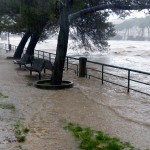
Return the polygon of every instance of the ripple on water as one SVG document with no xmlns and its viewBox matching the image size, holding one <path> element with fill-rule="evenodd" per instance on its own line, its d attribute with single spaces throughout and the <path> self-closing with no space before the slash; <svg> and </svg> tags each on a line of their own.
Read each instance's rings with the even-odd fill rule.
<svg viewBox="0 0 150 150">
<path fill-rule="evenodd" d="M 108 108 L 112 110 L 119 116 L 127 120 L 150 127 L 150 102 L 149 97 L 144 95 L 144 96 L 140 94 L 135 92 L 130 95 L 127 94 L 126 91 L 122 90 L 118 90 L 121 91 L 122 92 L 117 92 L 119 91 L 115 89 L 103 86 L 102 87 L 101 89 L 97 88 L 95 83 L 95 87 L 93 86 L 92 88 L 90 87 L 78 85 L 78 86 L 83 93 L 92 100 L 100 105 L 104 105 L 108 107 Z"/>
</svg>

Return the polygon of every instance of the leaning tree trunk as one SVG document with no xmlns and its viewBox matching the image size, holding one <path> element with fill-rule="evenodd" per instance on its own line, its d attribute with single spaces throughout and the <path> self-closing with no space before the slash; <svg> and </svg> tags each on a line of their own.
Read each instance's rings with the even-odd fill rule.
<svg viewBox="0 0 150 150">
<path fill-rule="evenodd" d="M 26 32 L 20 42 L 15 52 L 13 57 L 16 59 L 20 59 L 23 52 L 25 46 L 30 36 L 31 35 L 29 30 L 27 31 Z"/>
<path fill-rule="evenodd" d="M 31 38 L 26 51 L 26 54 L 31 55 L 31 56 L 34 55 L 34 50 L 38 41 L 40 36 L 39 36 L 36 34 L 32 34 Z"/>
<path fill-rule="evenodd" d="M 68 13 L 68 6 L 64 6 L 62 11 L 60 15 L 60 29 L 58 37 L 57 47 L 55 60 L 53 73 L 52 74 L 51 80 L 51 84 L 56 85 L 60 85 L 62 81 L 63 75 L 63 70 L 65 62 L 66 55 L 67 51 L 68 43 L 69 30 Z M 69 0 L 65 0 L 67 1 Z"/>
</svg>

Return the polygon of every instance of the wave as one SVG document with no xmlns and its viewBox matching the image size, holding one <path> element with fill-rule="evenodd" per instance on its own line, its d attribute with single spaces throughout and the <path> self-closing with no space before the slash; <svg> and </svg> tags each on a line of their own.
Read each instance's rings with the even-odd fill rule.
<svg viewBox="0 0 150 150">
<path fill-rule="evenodd" d="M 134 48 L 138 48 L 134 46 L 128 46 L 125 48 L 132 48 L 130 49 Z"/>
</svg>

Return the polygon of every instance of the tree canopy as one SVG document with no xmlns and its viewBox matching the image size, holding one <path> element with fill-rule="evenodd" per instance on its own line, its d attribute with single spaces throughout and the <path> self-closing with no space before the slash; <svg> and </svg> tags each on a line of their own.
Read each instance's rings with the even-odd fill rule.
<svg viewBox="0 0 150 150">
<path fill-rule="evenodd" d="M 68 44 L 69 30 L 70 26 L 76 30 L 77 35 L 76 37 L 81 41 L 83 41 L 83 46 L 89 46 L 91 40 L 95 46 L 97 45 L 101 47 L 107 45 L 107 41 L 106 41 L 109 37 L 113 35 L 113 25 L 105 21 L 111 12 L 118 14 L 120 16 L 124 16 L 131 12 L 129 10 L 137 10 L 139 11 L 146 8 L 149 12 L 150 4 L 150 0 L 107 0 L 109 1 L 103 0 L 82 0 L 84 1 L 78 0 L 45 0 L 44 2 L 41 0 L 21 0 L 20 14 L 21 22 L 23 22 L 23 26 L 30 30 L 34 33 L 33 44 L 35 45 L 41 34 L 47 26 L 48 21 L 52 23 L 55 21 L 57 22 L 57 26 L 59 26 L 59 32 L 56 51 L 56 55 L 55 60 L 53 73 L 51 79 L 53 84 L 61 84 L 62 79 L 63 75 L 63 71 Z M 12 0 L 5 0 L 7 1 L 2 1 L 3 3 L 7 2 L 9 3 L 8 8 L 10 7 L 10 9 L 3 10 L 0 13 L 4 14 L 5 12 L 9 12 L 9 15 L 11 11 L 10 2 Z"/>
<path fill-rule="evenodd" d="M 2 16 L 2 18 L 6 12 L 8 16 L 9 15 L 8 10 L 12 12 L 15 19 L 13 22 L 13 26 L 12 26 L 12 20 L 8 20 L 6 21 L 11 22 L 11 24 L 7 25 L 7 28 L 1 25 L 1 30 L 3 27 L 3 31 L 15 32 L 17 33 L 22 32 L 28 30 L 30 30 L 31 33 L 35 33 L 40 35 L 40 37 L 45 38 L 46 33 L 50 31 L 52 34 L 52 32 L 56 32 L 56 30 L 59 25 L 59 15 L 63 6 L 59 1 L 53 0 L 47 0 L 43 2 L 42 0 L 34 0 L 30 1 L 26 0 L 15 0 L 15 2 L 12 6 L 12 1 L 10 0 L 5 0 L 3 5 L 8 5 L 7 10 L 3 11 Z M 78 18 L 72 22 L 70 27 L 75 31 L 71 34 L 73 38 L 79 45 L 83 47 L 83 46 L 91 50 L 95 50 L 94 49 L 94 45 L 96 48 L 95 49 L 99 49 L 99 50 L 107 46 L 107 42 L 106 40 L 110 37 L 114 35 L 113 25 L 109 22 L 107 22 L 107 19 L 109 15 L 107 12 L 101 12 L 97 13 L 94 13 L 90 15 L 92 16 L 84 15 L 80 18 Z M 88 0 L 81 1 L 79 0 L 73 1 L 74 0 L 70 1 L 71 6 L 69 10 L 70 13 L 73 13 L 81 9 L 89 7 L 89 2 L 91 6 L 93 6 L 98 2 L 96 1 L 86 1 Z M 8 29 L 9 26 L 10 29 Z M 92 20 L 90 19 L 93 18 Z M 6 26 L 6 22 L 5 25 Z"/>
</svg>

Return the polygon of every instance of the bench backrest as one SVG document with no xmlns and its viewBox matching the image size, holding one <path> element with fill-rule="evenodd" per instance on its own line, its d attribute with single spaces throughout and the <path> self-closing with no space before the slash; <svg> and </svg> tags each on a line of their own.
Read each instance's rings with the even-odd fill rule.
<svg viewBox="0 0 150 150">
<path fill-rule="evenodd" d="M 30 61 L 30 55 L 26 54 L 24 54 L 21 59 L 20 62 L 24 64 L 31 62 Z"/>
<path fill-rule="evenodd" d="M 46 60 L 45 59 L 45 64 L 44 68 L 52 71 L 53 69 L 54 68 L 52 63 L 50 62 L 52 61 Z"/>
<path fill-rule="evenodd" d="M 44 69 L 45 60 L 43 59 L 38 58 L 40 59 L 35 59 L 33 63 L 32 68 L 38 71 L 42 71 L 43 67 Z"/>
</svg>

